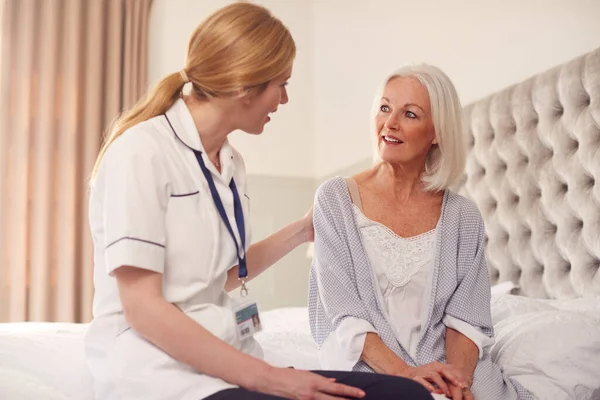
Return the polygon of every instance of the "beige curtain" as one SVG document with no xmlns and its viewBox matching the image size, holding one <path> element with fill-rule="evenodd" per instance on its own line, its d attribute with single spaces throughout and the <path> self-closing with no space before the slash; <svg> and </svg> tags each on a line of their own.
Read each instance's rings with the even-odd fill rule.
<svg viewBox="0 0 600 400">
<path fill-rule="evenodd" d="M 106 128 L 122 109 L 131 106 L 146 88 L 147 28 L 151 0 L 4 0 L 0 89 L 0 321 L 50 321 L 85 322 L 90 320 L 93 291 L 93 251 L 87 216 L 88 209 L 87 182 Z"/>
</svg>

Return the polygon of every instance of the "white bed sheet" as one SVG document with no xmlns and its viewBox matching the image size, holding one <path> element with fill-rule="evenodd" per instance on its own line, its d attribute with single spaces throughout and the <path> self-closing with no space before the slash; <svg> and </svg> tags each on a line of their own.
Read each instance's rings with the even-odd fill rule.
<svg viewBox="0 0 600 400">
<path fill-rule="evenodd" d="M 544 385 L 544 377 L 532 376 L 523 368 L 511 372 L 521 375 L 527 385 L 543 394 L 553 389 L 552 400 L 573 399 L 600 399 L 600 358 L 600 334 L 595 337 L 588 336 L 597 328 L 600 333 L 600 299 L 553 301 L 536 300 L 513 296 L 495 296 L 492 306 L 498 340 L 495 357 L 510 371 L 512 359 L 517 356 L 524 365 L 551 359 L 552 353 L 549 348 L 544 352 L 524 355 L 530 346 L 550 345 L 552 332 L 540 332 L 538 327 L 549 327 L 555 330 L 555 335 L 563 335 L 562 351 L 568 348 L 587 352 L 580 357 L 575 353 L 569 360 L 577 370 L 561 370 L 559 366 L 548 372 L 552 375 L 552 385 Z M 87 325 L 81 324 L 41 323 L 0 324 L 0 399 L 39 400 L 93 400 L 91 379 L 85 365 L 83 349 L 83 337 Z M 307 308 L 283 308 L 262 313 L 261 318 L 264 330 L 257 335 L 257 339 L 263 347 L 266 361 L 276 366 L 306 369 L 319 369 L 317 348 L 310 335 Z M 573 321 L 581 330 L 576 332 L 570 331 L 568 324 L 554 325 L 561 320 Z M 516 334 L 521 329 L 529 343 L 517 340 Z M 590 388 L 597 387 L 599 391 L 590 396 Z M 559 389 L 561 385 L 573 386 L 566 391 Z M 592 368 L 595 361 L 598 368 Z M 544 357 L 534 360 L 537 355 Z M 533 323 L 537 317 L 539 324 Z M 575 388 L 580 381 L 580 388 Z"/>
<path fill-rule="evenodd" d="M 257 334 L 256 338 L 263 348 L 265 361 L 275 366 L 286 367 L 292 366 L 298 369 L 316 370 L 320 368 L 317 347 L 310 334 L 307 308 L 282 308 L 263 313 L 261 317 L 264 330 Z"/>
<path fill-rule="evenodd" d="M 93 400 L 92 381 L 85 365 L 83 340 L 87 324 L 51 323 L 39 323 L 29 322 L 0 324 L 0 400 Z M 285 308 L 261 313 L 261 319 L 264 330 L 257 335 L 257 339 L 263 348 L 266 361 L 274 365 L 285 367 L 291 366 L 301 369 L 319 369 L 319 364 L 316 345 L 310 337 L 307 312 L 306 308 Z"/>
<path fill-rule="evenodd" d="M 41 399 L 56 400 L 93 400 L 91 379 L 85 366 L 83 347 L 83 337 L 87 324 L 41 323 L 10 323 L 0 325 L 0 399 L 37 400 Z"/>
</svg>

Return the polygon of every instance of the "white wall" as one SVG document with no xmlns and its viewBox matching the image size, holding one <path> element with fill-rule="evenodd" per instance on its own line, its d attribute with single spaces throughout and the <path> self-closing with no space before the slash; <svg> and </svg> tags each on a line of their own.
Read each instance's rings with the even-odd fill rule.
<svg viewBox="0 0 600 400">
<path fill-rule="evenodd" d="M 405 0 L 354 0 L 350 8 L 348 0 L 315 0 L 315 62 L 316 169 L 318 177 L 325 176 L 369 157 L 371 149 L 369 112 L 377 86 L 387 72 L 405 63 L 422 61 L 438 65 L 453 79 L 464 104 L 470 102 L 600 46 L 600 0 L 423 0 L 418 2 Z"/>
<path fill-rule="evenodd" d="M 236 133 L 231 140 L 244 154 L 249 174 L 321 178 L 368 158 L 371 150 L 369 112 L 374 93 L 382 77 L 389 71 L 405 63 L 422 61 L 438 65 L 448 73 L 455 83 L 464 105 L 470 102 L 600 46 L 600 0 L 423 0 L 417 3 L 407 0 L 323 0 L 260 0 L 256 2 L 268 7 L 288 25 L 297 42 L 298 55 L 290 88 L 290 103 L 282 107 L 260 138 Z M 154 0 L 150 32 L 150 83 L 155 84 L 162 75 L 179 70 L 183 65 L 188 38 L 196 25 L 210 13 L 232 0 Z"/>
<path fill-rule="evenodd" d="M 315 135 L 314 119 L 313 38 L 313 2 L 309 0 L 262 0 L 254 2 L 266 6 L 287 25 L 295 39 L 297 47 L 297 55 L 292 78 L 289 83 L 288 92 L 292 101 L 286 105 L 280 106 L 277 112 L 271 119 L 262 135 L 258 137 L 236 132 L 231 137 L 231 143 L 243 153 L 248 174 L 275 176 L 314 177 L 316 164 L 314 159 Z M 188 41 L 195 27 L 212 12 L 225 5 L 234 2 L 230 0 L 153 0 L 149 33 L 149 83 L 152 87 L 165 75 L 180 70 L 184 65 Z"/>
<path fill-rule="evenodd" d="M 291 221 L 305 215 L 313 202 L 314 186 L 314 178 L 269 177 L 250 175 L 248 181 L 250 204 L 250 221 L 253 231 L 252 237 L 254 241 L 260 240 Z M 252 293 L 252 297 L 258 301 L 261 310 L 265 311 L 270 309 L 288 306 L 305 306 L 307 302 L 309 272 L 311 259 L 307 256 L 308 245 L 302 245 L 297 248 L 255 279 L 249 283 L 249 289 Z"/>
</svg>

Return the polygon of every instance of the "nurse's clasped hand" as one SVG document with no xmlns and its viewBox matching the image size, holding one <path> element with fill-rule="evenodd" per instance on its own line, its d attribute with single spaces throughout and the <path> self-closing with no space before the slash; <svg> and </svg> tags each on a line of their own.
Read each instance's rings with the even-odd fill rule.
<svg viewBox="0 0 600 400">
<path fill-rule="evenodd" d="M 255 387 L 250 390 L 296 400 L 323 400 L 346 399 L 360 399 L 365 396 L 365 392 L 360 389 L 335 382 L 334 378 L 327 378 L 309 371 L 286 368 L 267 367 L 260 375 L 256 381 Z"/>
</svg>

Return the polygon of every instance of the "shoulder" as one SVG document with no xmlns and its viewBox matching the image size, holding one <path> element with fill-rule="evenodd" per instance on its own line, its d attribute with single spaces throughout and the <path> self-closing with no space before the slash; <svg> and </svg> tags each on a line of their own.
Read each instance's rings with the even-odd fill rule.
<svg viewBox="0 0 600 400">
<path fill-rule="evenodd" d="M 316 201 L 326 201 L 339 200 L 345 193 L 347 196 L 348 190 L 347 185 L 343 177 L 335 176 L 337 177 L 330 178 L 325 181 L 318 186 L 315 197 Z"/>
<path fill-rule="evenodd" d="M 131 174 L 138 175 L 142 174 L 153 173 L 163 177 L 167 168 L 166 155 L 166 151 L 172 144 L 157 125 L 153 119 L 140 123 L 126 130 L 109 145 L 102 158 L 100 165 L 99 174 L 111 176 L 115 174 Z"/>
<path fill-rule="evenodd" d="M 352 209 L 352 202 L 346 182 L 343 177 L 336 176 L 325 181 L 318 186 L 315 194 L 314 203 L 315 211 L 317 214 L 323 212 L 327 214 L 335 213 L 336 214 L 340 212 L 345 213 Z"/>
<path fill-rule="evenodd" d="M 448 191 L 447 197 L 448 206 L 458 213 L 462 219 L 475 220 L 482 220 L 482 216 L 480 211 L 477 205 L 473 200 L 466 197 L 462 195 L 452 191 Z"/>
<path fill-rule="evenodd" d="M 451 229 L 456 231 L 460 239 L 460 243 L 467 247 L 474 246 L 473 248 L 477 248 L 478 244 L 484 241 L 486 230 L 484 221 L 479 209 L 474 201 L 462 195 L 451 191 L 447 191 L 447 204 L 444 211 L 445 216 L 444 218 L 445 224 Z"/>
<path fill-rule="evenodd" d="M 164 134 L 153 119 L 144 121 L 129 128 L 125 131 L 110 144 L 106 151 L 105 156 L 125 156 L 130 155 L 147 156 L 144 158 L 151 158 L 154 156 L 164 154 L 163 150 L 166 142 Z"/>
</svg>

